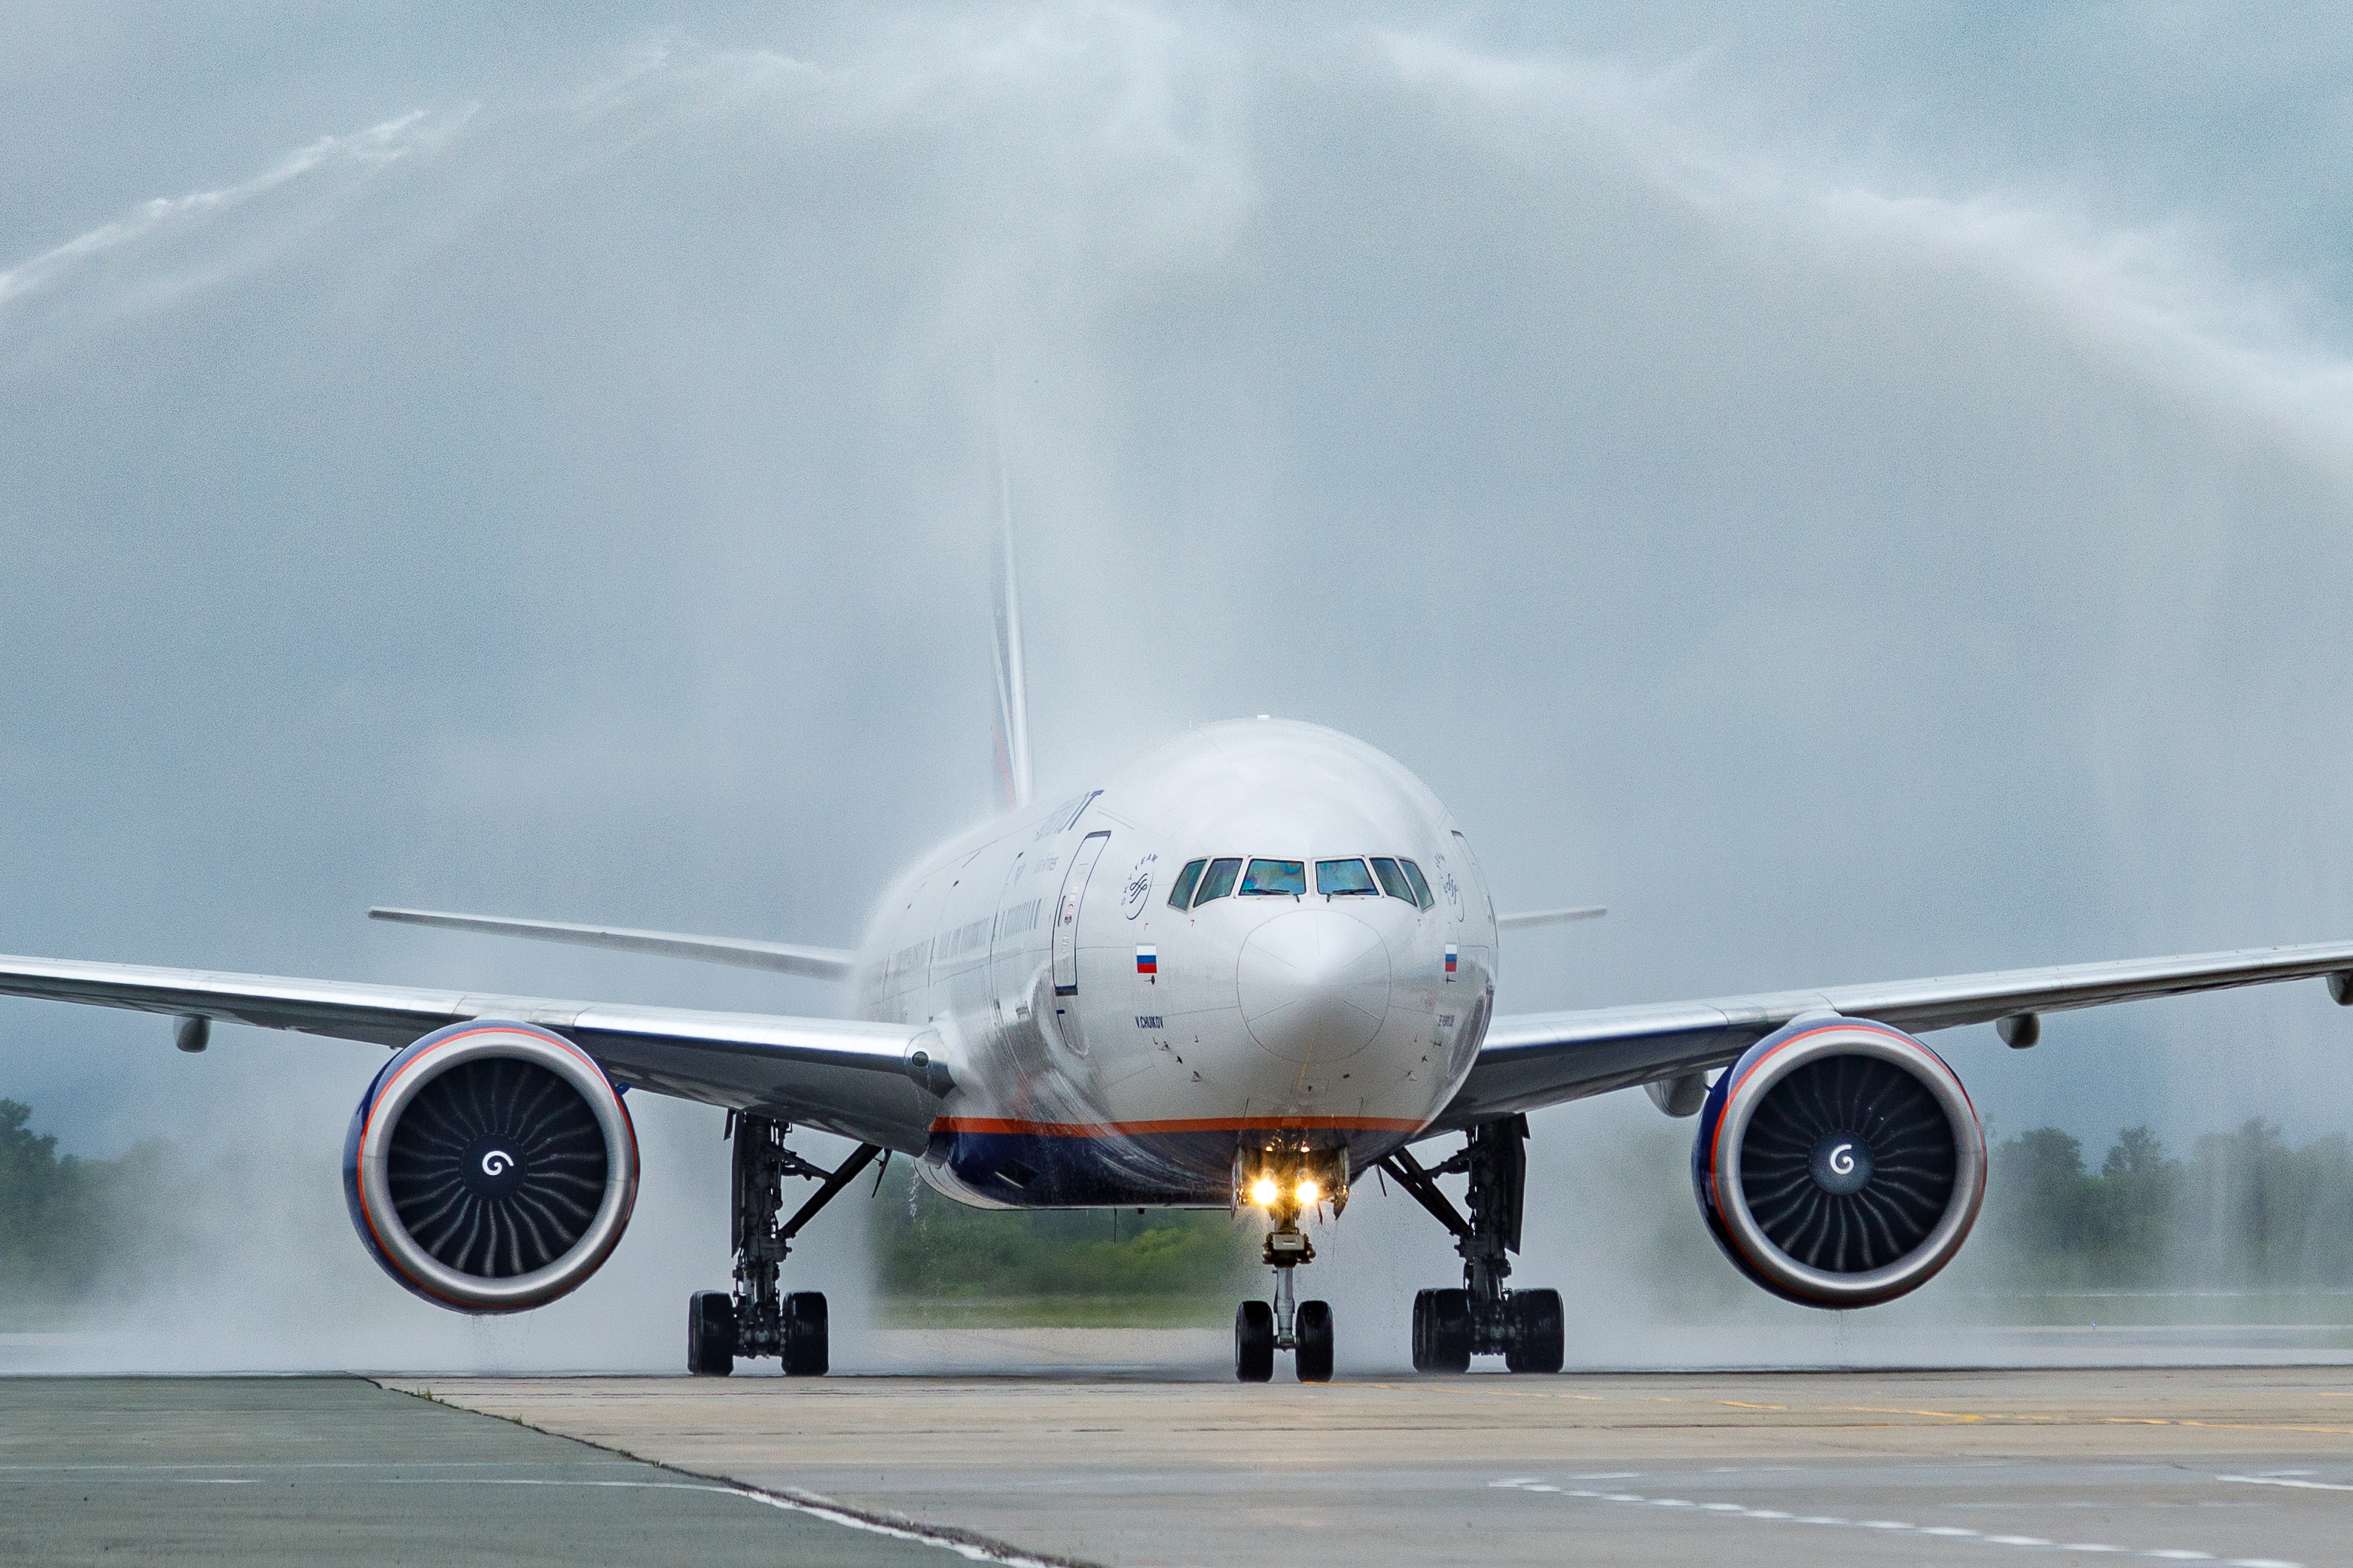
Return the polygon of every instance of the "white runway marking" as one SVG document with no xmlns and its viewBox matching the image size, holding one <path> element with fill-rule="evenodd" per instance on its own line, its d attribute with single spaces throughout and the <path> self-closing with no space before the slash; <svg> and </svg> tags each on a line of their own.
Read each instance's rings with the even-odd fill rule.
<svg viewBox="0 0 2353 1568">
<path fill-rule="evenodd" d="M 1697 1505 L 1686 1500 L 1560 1487 L 1525 1478 L 1510 1478 L 1489 1482 L 1491 1489 L 1521 1490 L 1609 1503 L 1677 1509 L 1694 1509 L 1759 1521 L 1909 1533 L 1943 1540 L 1969 1540 L 1990 1545 L 2094 1554 L 2122 1554 L 2163 1561 L 2217 1563 L 2227 1568 L 2302 1568 L 2299 1564 L 2274 1559 L 2247 1557 L 2221 1559 L 2209 1552 L 2186 1549 L 2132 1549 L 2095 1542 L 2058 1542 L 2044 1538 L 2010 1534 L 1989 1534 L 1959 1526 L 1924 1527 L 1904 1521 L 1882 1520 L 1856 1521 L 1836 1516 L 1794 1516 L 1786 1512 L 1728 1502 Z M 2353 1490 L 2353 1487 L 2280 1479 L 2222 1476 L 2217 1479 Z"/>
<path fill-rule="evenodd" d="M 917 1527 L 894 1527 L 810 1499 L 738 1487 L 721 1488 L 770 1507 L 809 1514 L 849 1528 L 948 1549 L 971 1561 L 1005 1565 L 1008 1568 L 1055 1568 L 1044 1560 L 983 1545 L 951 1535 Z"/>
<path fill-rule="evenodd" d="M 227 1468 L 280 1471 L 332 1469 L 335 1470 L 399 1468 L 424 1470 L 474 1468 L 633 1468 L 643 1461 L 622 1458 L 543 1461 L 518 1460 L 455 1461 L 436 1460 L 397 1465 L 383 1460 L 343 1461 L 268 1462 L 257 1464 L 195 1463 L 166 1464 L 138 1463 L 0 1465 L 0 1479 L 17 1474 L 110 1471 L 154 1472 Z"/>
<path fill-rule="evenodd" d="M 915 1525 L 893 1524 L 855 1514 L 815 1495 L 769 1492 L 733 1484 L 686 1480 L 666 1481 L 502 1477 L 404 1476 L 341 1478 L 337 1485 L 437 1486 L 483 1486 L 678 1490 L 736 1497 L 781 1510 L 807 1514 L 847 1528 L 942 1548 L 973 1562 L 1001 1565 L 1005 1568 L 1056 1568 L 1050 1562 Z M 261 1484 L 257 1477 L 170 1477 L 174 1484 L 235 1486 Z M 57 1467 L 6 1467 L 14 1470 L 116 1469 L 164 1469 L 194 1467 L 104 1466 L 60 1466 Z M 273 1469 L 358 1468 L 340 1465 L 260 1466 Z"/>
<path fill-rule="evenodd" d="M 2353 1484 L 2320 1482 L 2287 1475 L 2263 1476 L 2217 1475 L 2216 1479 L 2225 1482 L 2274 1486 L 2295 1489 L 2346 1492 L 2353 1490 Z"/>
</svg>

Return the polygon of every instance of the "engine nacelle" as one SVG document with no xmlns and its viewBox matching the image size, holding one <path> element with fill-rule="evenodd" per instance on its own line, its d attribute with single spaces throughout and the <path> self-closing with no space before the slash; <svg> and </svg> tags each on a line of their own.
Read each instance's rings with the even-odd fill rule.
<svg viewBox="0 0 2353 1568">
<path fill-rule="evenodd" d="M 1825 1308 L 1856 1308 L 1893 1300 L 1928 1281 L 1955 1257 L 1976 1220 L 1984 1194 L 1986 1163 L 1982 1125 L 1958 1079 L 1933 1049 L 1897 1029 L 1859 1019 L 1823 1016 L 1793 1022 L 1755 1045 L 1714 1084 L 1704 1107 L 1692 1162 L 1695 1193 L 1712 1233 L 1729 1258 L 1757 1284 L 1793 1302 Z"/>
<path fill-rule="evenodd" d="M 482 1020 L 453 1026 L 421 1038 L 393 1058 L 371 1084 L 350 1122 L 343 1159 L 344 1186 L 353 1225 L 374 1257 L 404 1287 L 443 1306 L 479 1314 L 544 1306 L 576 1288 L 598 1268 L 620 1239 L 633 1207 L 639 1171 L 633 1125 L 618 1093 L 597 1064 L 577 1047 L 547 1030 L 520 1023 Z"/>
</svg>

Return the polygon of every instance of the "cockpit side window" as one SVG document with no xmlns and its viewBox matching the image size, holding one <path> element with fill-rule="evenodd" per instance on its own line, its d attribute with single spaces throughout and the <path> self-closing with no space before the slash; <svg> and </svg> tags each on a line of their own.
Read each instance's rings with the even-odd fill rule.
<svg viewBox="0 0 2353 1568">
<path fill-rule="evenodd" d="M 1389 896 L 1419 906 L 1419 901 L 1397 860 L 1388 858 L 1376 858 L 1371 860 L 1372 868 L 1378 879 L 1383 892 Z"/>
<path fill-rule="evenodd" d="M 1378 890 L 1361 858 L 1320 860 L 1315 863 L 1316 891 L 1326 896 L 1378 896 Z"/>
<path fill-rule="evenodd" d="M 1245 895 L 1281 895 L 1303 896 L 1305 889 L 1305 866 L 1303 861 L 1254 858 L 1250 862 L 1239 891 Z"/>
<path fill-rule="evenodd" d="M 1193 907 L 1198 908 L 1214 900 L 1225 897 L 1232 892 L 1236 878 L 1241 868 L 1241 860 L 1238 858 L 1214 859 L 1209 862 L 1202 877 Z"/>
<path fill-rule="evenodd" d="M 1175 879 L 1167 901 L 1170 906 L 1180 910 L 1189 907 L 1193 895 L 1207 863 L 1206 859 L 1195 859 L 1186 864 Z"/>
<path fill-rule="evenodd" d="M 1405 873 L 1413 891 L 1418 907 L 1425 910 L 1434 906 L 1434 896 L 1423 873 L 1415 862 L 1409 859 L 1400 859 L 1398 863 Z"/>
</svg>

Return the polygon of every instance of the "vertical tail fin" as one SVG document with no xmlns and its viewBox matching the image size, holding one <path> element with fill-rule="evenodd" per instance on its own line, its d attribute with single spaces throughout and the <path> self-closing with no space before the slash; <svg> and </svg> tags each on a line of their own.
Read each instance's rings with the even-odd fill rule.
<svg viewBox="0 0 2353 1568">
<path fill-rule="evenodd" d="M 997 443 L 997 471 L 1001 527 L 997 544 L 995 612 L 997 707 L 996 739 L 1000 809 L 1016 810 L 1029 805 L 1032 793 L 1024 659 L 1014 545 L 1014 523 L 1000 417 Z"/>
</svg>

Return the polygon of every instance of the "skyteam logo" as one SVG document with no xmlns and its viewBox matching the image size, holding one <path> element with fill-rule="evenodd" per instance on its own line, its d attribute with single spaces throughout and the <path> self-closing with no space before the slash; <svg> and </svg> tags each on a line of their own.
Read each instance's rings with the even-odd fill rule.
<svg viewBox="0 0 2353 1568">
<path fill-rule="evenodd" d="M 1146 904 L 1154 878 L 1157 857 L 1155 853 L 1147 853 L 1137 860 L 1123 885 L 1123 911 L 1125 918 L 1132 921 L 1139 917 Z"/>
</svg>

